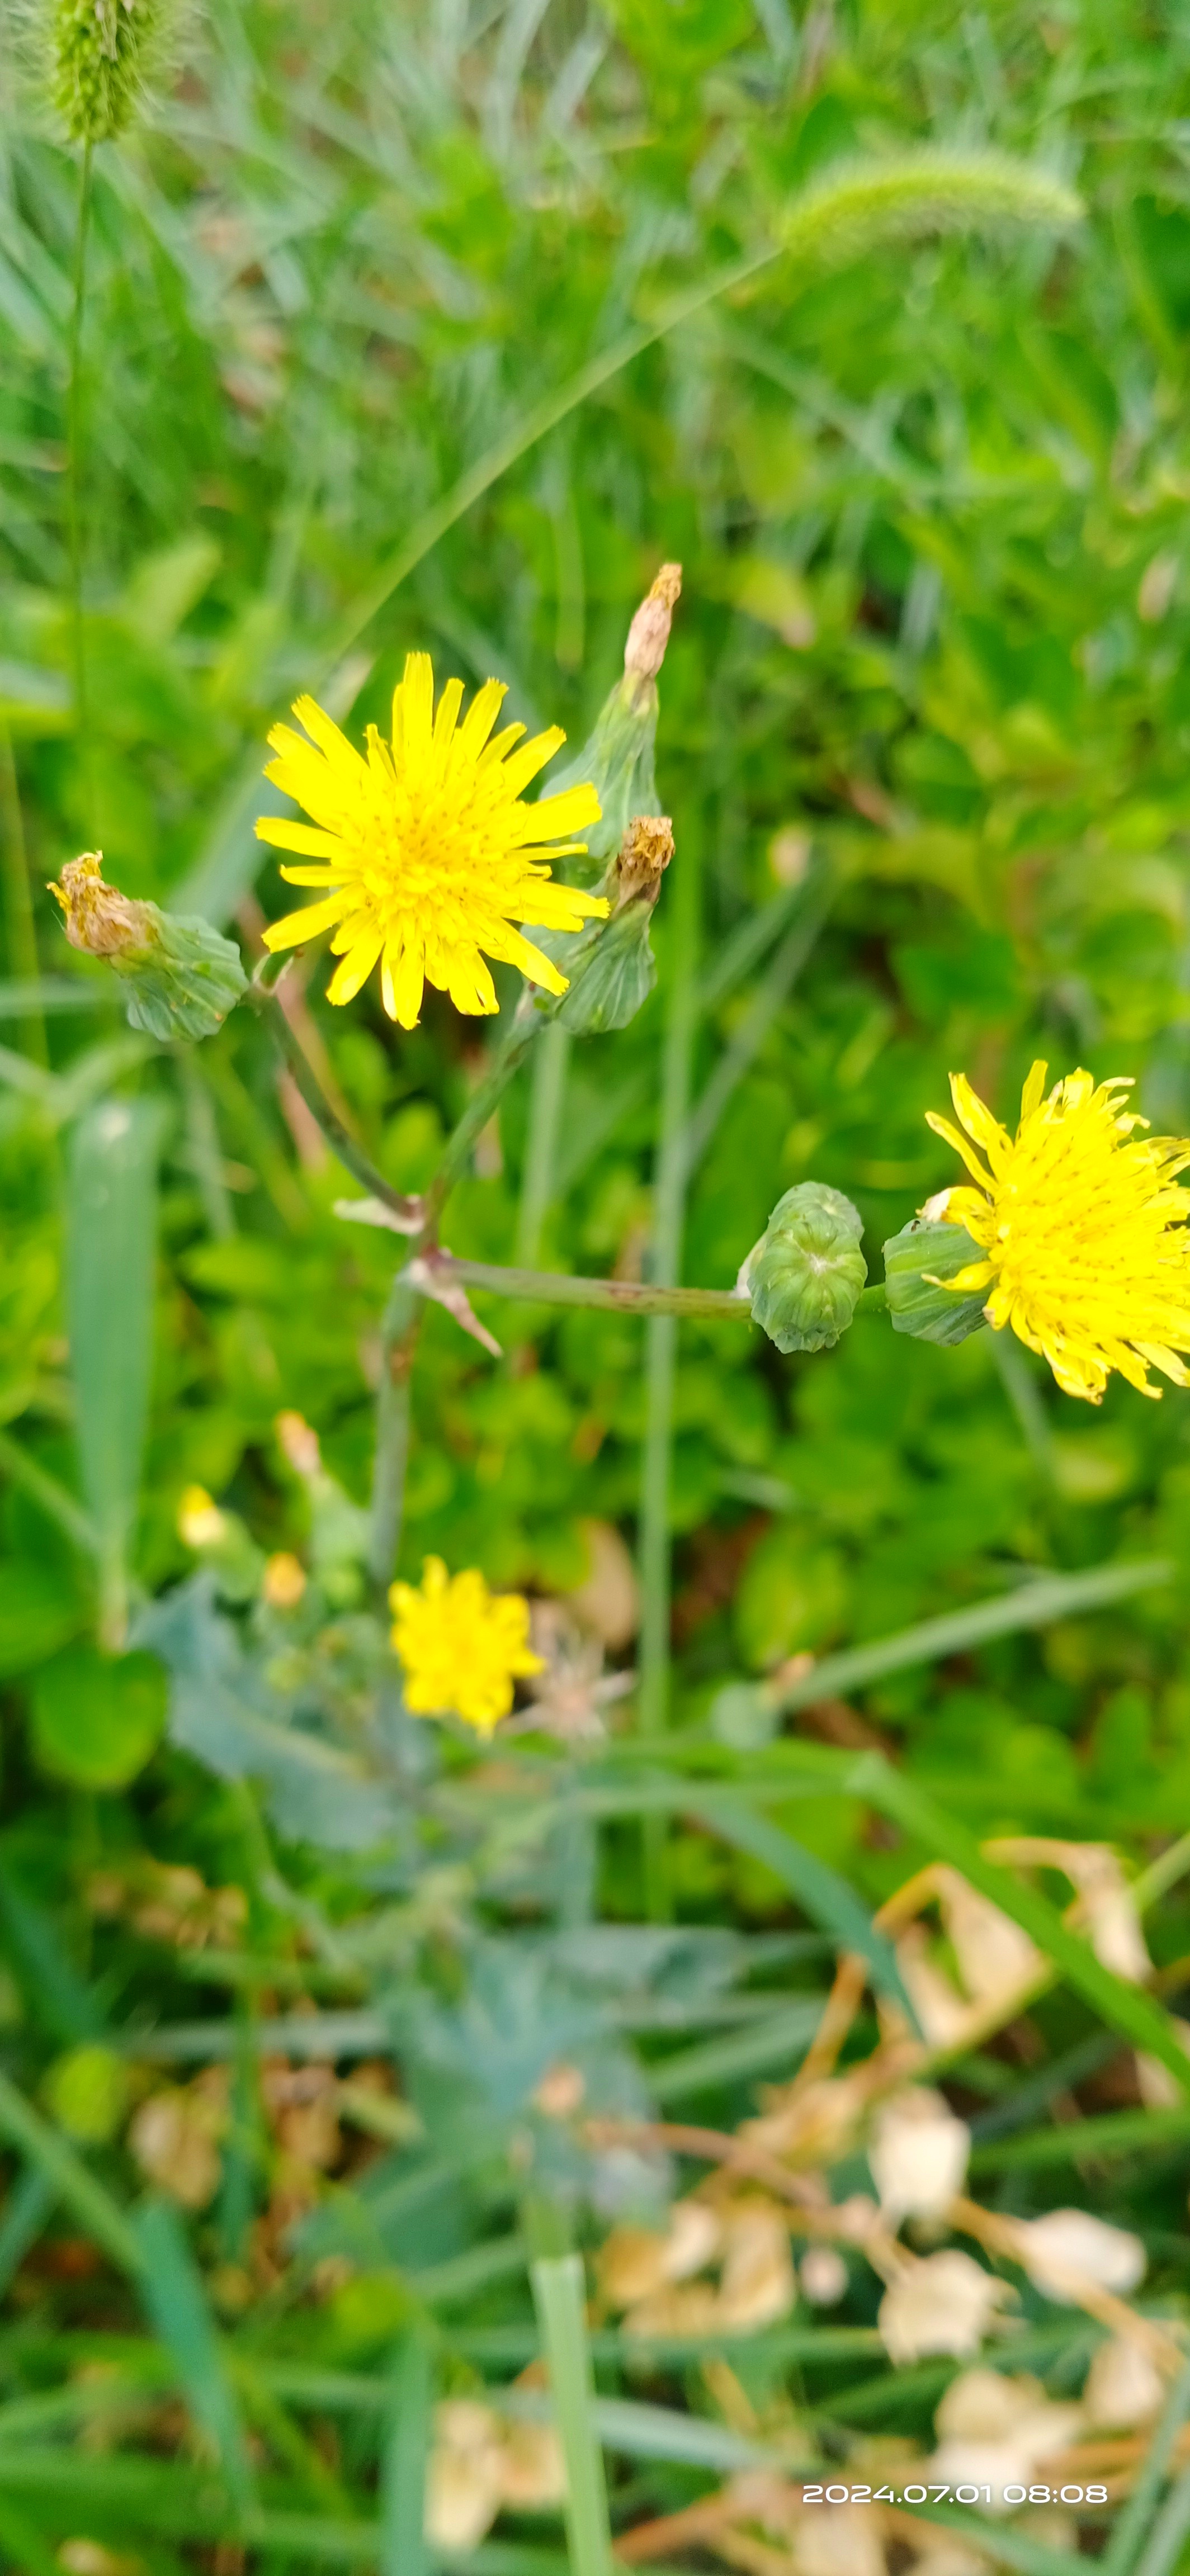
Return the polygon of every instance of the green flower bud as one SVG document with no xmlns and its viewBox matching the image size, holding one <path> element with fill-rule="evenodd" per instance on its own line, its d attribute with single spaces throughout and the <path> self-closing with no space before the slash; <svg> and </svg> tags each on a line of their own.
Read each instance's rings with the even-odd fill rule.
<svg viewBox="0 0 1190 2576">
<path fill-rule="evenodd" d="M 752 1315 L 783 1354 L 833 1347 L 851 1322 L 866 1279 L 866 1264 L 859 1246 L 863 1228 L 858 1212 L 844 1195 L 825 1185 L 808 1181 L 787 1191 L 772 1212 L 765 1232 L 740 1268 L 739 1285 L 750 1295 Z"/>
<path fill-rule="evenodd" d="M 656 984 L 656 965 L 651 945 L 650 924 L 663 873 L 674 853 L 672 829 L 668 818 L 638 814 L 627 827 L 607 886 L 613 909 L 609 922 L 592 924 L 577 957 L 570 953 L 570 989 L 555 1012 L 562 1025 L 576 1034 L 606 1033 L 627 1026 Z"/>
<path fill-rule="evenodd" d="M 549 794 L 590 780 L 599 794 L 602 820 L 587 833 L 586 878 L 569 863 L 577 881 L 593 885 L 621 845 L 633 816 L 655 813 L 658 802 L 654 768 L 654 750 L 659 708 L 657 681 L 669 636 L 673 610 L 681 589 L 681 566 L 664 564 L 634 616 L 625 647 L 623 676 L 612 686 L 591 734 L 575 760 L 550 781 Z"/>
<path fill-rule="evenodd" d="M 54 108 L 70 140 L 93 145 L 120 135 L 133 120 L 148 82 L 158 70 L 169 12 L 164 0 L 53 0 L 47 11 L 51 58 L 49 84 Z"/>
<path fill-rule="evenodd" d="M 164 1041 L 179 1037 L 195 1039 L 213 1034 L 247 988 L 238 948 L 201 918 L 174 918 L 151 902 L 128 899 L 102 879 L 102 853 L 86 853 L 63 866 L 60 879 L 49 887 L 63 911 L 66 937 L 81 952 L 104 958 L 126 982 L 125 1007 L 129 1024 Z"/>
<path fill-rule="evenodd" d="M 986 1291 L 957 1292 L 943 1284 L 969 1265 L 979 1263 L 985 1256 L 963 1226 L 925 1215 L 914 1219 L 883 1247 L 889 1311 L 894 1331 L 950 1348 L 983 1326 Z"/>
<path fill-rule="evenodd" d="M 649 932 L 650 916 L 674 844 L 668 819 L 657 815 L 654 749 L 659 707 L 657 681 L 681 584 L 681 567 L 665 564 L 633 617 L 625 649 L 625 671 L 609 693 L 591 734 L 576 758 L 550 784 L 550 795 L 582 783 L 593 782 L 600 800 L 601 820 L 588 830 L 586 851 L 567 862 L 570 880 L 586 892 L 597 887 L 612 903 L 612 919 L 588 924 L 579 937 L 526 923 L 535 944 L 565 972 L 572 989 L 560 1005 L 541 993 L 535 1007 L 576 1033 L 602 1033 L 626 1026 L 653 988 L 657 976 Z M 598 972 L 587 972 L 599 951 Z"/>
</svg>

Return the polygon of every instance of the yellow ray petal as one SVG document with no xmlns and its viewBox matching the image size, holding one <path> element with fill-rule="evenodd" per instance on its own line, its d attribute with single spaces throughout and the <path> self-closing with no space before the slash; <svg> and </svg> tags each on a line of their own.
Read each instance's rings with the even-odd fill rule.
<svg viewBox="0 0 1190 2576">
<path fill-rule="evenodd" d="M 255 826 L 255 837 L 275 847 L 313 857 L 335 858 L 341 854 L 343 844 L 336 834 L 287 817 L 266 815 L 257 819 Z"/>
<path fill-rule="evenodd" d="M 309 906 L 293 913 L 266 928 L 262 935 L 264 945 L 271 950 L 295 946 L 319 936 L 339 920 L 351 899 L 346 893 L 336 893 L 322 903 Z"/>
<path fill-rule="evenodd" d="M 938 1113 L 930 1111 L 926 1113 L 926 1124 L 958 1153 L 972 1176 L 990 1192 L 993 1186 L 991 1176 L 979 1161 L 972 1147 L 953 1125 Z"/>
</svg>

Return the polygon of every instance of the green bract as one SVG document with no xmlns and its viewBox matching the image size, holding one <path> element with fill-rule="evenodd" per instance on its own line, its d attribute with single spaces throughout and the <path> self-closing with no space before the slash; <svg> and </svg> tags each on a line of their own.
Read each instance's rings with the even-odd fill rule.
<svg viewBox="0 0 1190 2576">
<path fill-rule="evenodd" d="M 741 1268 L 740 1284 L 750 1295 L 752 1316 L 783 1354 L 832 1348 L 850 1324 L 866 1279 L 866 1264 L 860 1246 L 863 1222 L 849 1199 L 825 1184 L 806 1182 L 787 1191 L 774 1208 L 765 1231 Z"/>
<path fill-rule="evenodd" d="M 983 1259 L 982 1251 L 963 1227 L 946 1221 L 915 1218 L 883 1247 L 889 1311 L 894 1331 L 952 1347 L 983 1326 L 985 1291 L 958 1292 L 935 1283 L 952 1279 L 964 1268 Z"/>
<path fill-rule="evenodd" d="M 88 852 L 63 866 L 59 880 L 50 887 L 62 909 L 67 940 L 82 953 L 103 957 L 125 982 L 125 1008 L 129 1023 L 163 1041 L 183 1037 L 197 1040 L 213 1034 L 245 991 L 247 982 L 238 947 L 200 917 L 173 917 L 152 902 L 130 899 L 102 879 L 102 853 Z"/>
</svg>

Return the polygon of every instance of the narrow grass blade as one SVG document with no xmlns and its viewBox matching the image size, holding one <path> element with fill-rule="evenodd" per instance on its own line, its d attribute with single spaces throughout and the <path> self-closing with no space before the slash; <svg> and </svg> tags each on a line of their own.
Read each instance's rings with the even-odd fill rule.
<svg viewBox="0 0 1190 2576">
<path fill-rule="evenodd" d="M 700 918 L 701 830 L 687 831 L 676 877 L 671 928 L 672 944 L 654 1173 L 654 1204 L 649 1266 L 651 1284 L 672 1288 L 680 1279 L 685 1228 L 687 1164 L 685 1141 L 698 1021 L 697 972 Z M 670 1519 L 678 1323 L 672 1312 L 651 1318 L 645 1336 L 645 1427 L 640 1466 L 639 1557 L 641 1604 L 637 1722 L 641 1735 L 653 1735 L 666 1727 L 669 1711 L 672 1554 Z M 659 1816 L 644 1823 L 643 1848 L 646 1913 L 662 1920 L 669 1909 L 664 1826 Z"/>
<path fill-rule="evenodd" d="M 201 2280 L 176 2211 L 163 2200 L 150 2201 L 137 2215 L 136 2230 L 143 2257 L 142 2294 L 153 2325 L 175 2362 L 179 2378 L 196 2419 L 215 2446 L 230 2495 L 242 2510 L 250 2503 L 251 2483 L 238 2405 L 222 2356 Z"/>
<path fill-rule="evenodd" d="M 761 1862 L 789 1889 L 808 1915 L 837 1941 L 841 1948 L 865 1958 L 878 1989 L 893 1998 L 915 2020 L 902 1983 L 892 1943 L 874 1928 L 869 1912 L 846 1882 L 815 1854 L 743 1801 L 717 1795 L 688 1800 L 687 1811 L 700 1819 L 708 1830 Z"/>
<path fill-rule="evenodd" d="M 71 1145 L 67 1215 L 68 1326 L 77 1406 L 77 1439 L 84 1494 L 98 1535 L 101 1637 L 113 1650 L 123 1646 L 127 1623 L 130 1551 L 137 1514 L 151 1370 L 157 1173 L 161 1112 L 156 1103 L 109 1098 L 79 1120 Z"/>
<path fill-rule="evenodd" d="M 47 1517 L 56 1522 L 80 1553 L 97 1556 L 99 1552 L 98 1534 L 93 1523 L 74 1498 L 59 1482 L 34 1460 L 8 1432 L 0 1430 L 0 1473 L 25 1490 Z"/>
<path fill-rule="evenodd" d="M 1190 2531 L 1190 2470 L 1186 2470 L 1171 2490 L 1156 2521 L 1149 2542 L 1137 2567 L 1136 2576 L 1171 2576 L 1175 2563 L 1184 2564 L 1180 2556 L 1182 2543 Z"/>
<path fill-rule="evenodd" d="M 4 2296 L 25 2255 L 40 2234 L 55 2204 L 56 2193 L 47 2175 L 38 2166 L 29 2164 L 9 2196 L 0 2230 L 0 2299 Z"/>
<path fill-rule="evenodd" d="M 571 1041 L 569 1031 L 553 1019 L 542 1033 L 533 1062 L 529 1112 L 514 1255 L 517 1265 L 531 1269 L 537 1266 L 544 1226 L 556 1190 L 557 1156 L 565 1098 Z"/>
<path fill-rule="evenodd" d="M 963 1652 L 994 1638 L 1054 1624 L 1170 1582 L 1176 1570 L 1169 1559 L 1137 1559 L 1069 1575 L 1041 1576 L 995 1598 L 918 1624 L 896 1634 L 823 1657 L 808 1672 L 772 1695 L 770 1704 L 783 1714 L 858 1687 L 891 1672 Z"/>
<path fill-rule="evenodd" d="M 428 2335 L 415 2325 L 399 2338 L 391 2358 L 387 2394 L 387 2414 L 381 2470 L 381 2506 L 382 2528 L 380 2576 L 427 2576 L 430 2560 L 424 2535 L 426 2474 L 432 2431 L 432 2357 Z"/>
<path fill-rule="evenodd" d="M 686 1122 L 681 1146 L 688 1180 L 707 1150 L 730 1099 L 763 1046 L 768 1033 L 812 951 L 827 916 L 834 891 L 833 873 L 823 869 L 805 892 L 805 902 L 779 946 L 750 1003 Z"/>
<path fill-rule="evenodd" d="M 114 2198 L 90 2171 L 64 2136 L 38 2113 L 6 2075 L 0 2072 L 0 2135 L 42 2173 L 54 2196 L 67 2206 L 83 2228 L 121 2270 L 135 2277 L 142 2271 L 142 2253 L 135 2232 Z"/>
<path fill-rule="evenodd" d="M 1169 2392 L 1137 2482 L 1121 2511 L 1100 2562 L 1101 2576 L 1132 2576 L 1140 2548 L 1151 2529 L 1154 2510 L 1180 2432 L 1190 2413 L 1190 2360 Z M 1155 2576 L 1151 2568 L 1146 2576 Z"/>
<path fill-rule="evenodd" d="M 724 2084 L 737 2083 L 779 2067 L 787 2073 L 809 2045 L 821 2014 L 821 1998 L 810 1996 L 788 2004 L 756 2024 L 684 2050 L 649 2068 L 649 2084 L 654 2100 L 663 2107 Z"/>
<path fill-rule="evenodd" d="M 950 2531 L 966 2541 L 999 2568 L 1017 2571 L 1017 2576 L 1086 2576 L 1088 2561 L 1078 2553 L 1056 2550 L 1025 2531 L 998 2521 L 993 2527 L 986 2516 L 948 2503 L 913 2507 L 916 2516 Z"/>
<path fill-rule="evenodd" d="M 727 2476 L 752 2468 L 810 2468 L 814 2454 L 808 2444 L 796 2452 L 788 2447 L 780 2449 L 739 2434 L 731 2426 L 671 2408 L 626 2399 L 591 2398 L 591 2421 L 604 2446 L 624 2456 L 705 2468 Z M 497 2392 L 502 2411 L 517 2420 L 540 2421 L 551 2413 L 549 2401 L 538 2391 Z"/>
<path fill-rule="evenodd" d="M 1077 1989 L 1109 2025 L 1122 2033 L 1135 2047 L 1156 2055 L 1175 2077 L 1183 2094 L 1190 2095 L 1190 2061 L 1176 2041 L 1167 2015 L 1145 1990 L 1125 1982 L 1101 1964 L 1088 1942 L 1068 1927 L 1054 1907 L 1007 1869 L 987 1860 L 974 1836 L 916 1784 L 879 1756 L 863 1755 L 849 1777 L 853 1793 L 863 1795 L 934 1853 L 948 1861 L 1028 1934 L 1062 1977 Z"/>
<path fill-rule="evenodd" d="M 539 2259 L 532 2267 L 533 2294 L 549 2371 L 556 2422 L 565 2460 L 567 2481 L 566 2520 L 572 2576 L 612 2576 L 611 2537 L 603 2462 L 593 2414 L 594 2394 L 585 2309 L 583 2265 L 578 2255 Z"/>
<path fill-rule="evenodd" d="M 970 2166 L 975 2173 L 1017 2169 L 1134 2154 L 1137 2150 L 1158 2150 L 1190 2140 L 1190 2102 L 1184 2108 L 1146 2109 L 1086 2117 L 1010 2138 L 974 2145 Z"/>
</svg>

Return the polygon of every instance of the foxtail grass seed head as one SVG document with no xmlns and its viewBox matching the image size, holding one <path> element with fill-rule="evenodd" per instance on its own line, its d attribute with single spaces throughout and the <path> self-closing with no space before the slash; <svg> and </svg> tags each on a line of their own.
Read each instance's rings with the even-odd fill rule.
<svg viewBox="0 0 1190 2576">
<path fill-rule="evenodd" d="M 1046 1064 L 1038 1060 L 1024 1085 L 1018 1129 L 1011 1137 L 960 1073 L 950 1077 L 960 1129 L 931 1111 L 927 1123 L 961 1156 L 976 1186 L 952 1188 L 930 1211 L 967 1230 L 983 1257 L 959 1269 L 947 1284 L 956 1297 L 981 1292 L 987 1321 L 998 1331 L 1008 1325 L 1030 1349 L 1046 1358 L 1062 1391 L 1098 1405 L 1113 1370 L 1151 1398 L 1163 1392 L 1148 1381 L 1151 1366 L 1182 1387 L 1190 1377 L 1180 1353 L 1190 1352 L 1190 1195 L 1173 1185 L 1190 1163 L 1190 1139 L 1136 1136 L 1149 1123 L 1123 1105 L 1131 1080 L 1116 1077 L 1097 1086 L 1090 1073 L 1080 1069 L 1045 1091 Z"/>
<path fill-rule="evenodd" d="M 453 1714 L 486 1737 L 512 1708 L 515 1680 L 543 1672 L 544 1660 L 530 1645 L 529 1603 L 518 1594 L 492 1595 L 481 1572 L 471 1568 L 451 1578 L 442 1560 L 430 1555 L 424 1562 L 421 1586 L 396 1582 L 388 1597 L 394 1614 L 392 1644 L 404 1668 L 404 1695 L 407 1708 L 414 1714 L 441 1717 Z"/>
<path fill-rule="evenodd" d="M 737 1285 L 750 1296 L 752 1317 L 785 1354 L 831 1348 L 850 1325 L 866 1278 L 866 1264 L 860 1246 L 863 1222 L 847 1197 L 826 1185 L 808 1181 L 787 1191 L 772 1212 L 767 1228 L 742 1265 Z"/>
<path fill-rule="evenodd" d="M 335 1004 L 350 1002 L 379 964 L 384 1009 L 406 1029 L 416 1026 L 427 980 L 467 1015 L 491 1014 L 499 1008 L 487 958 L 512 964 L 555 996 L 565 994 L 569 981 L 550 957 L 512 925 L 519 922 L 572 934 L 608 912 L 606 900 L 551 881 L 552 863 L 586 851 L 579 834 L 600 819 L 599 795 L 588 780 L 527 805 L 522 793 L 566 739 L 557 726 L 523 743 L 523 724 L 492 734 L 506 688 L 492 679 L 478 691 L 461 725 L 462 681 L 448 680 L 435 706 L 431 657 L 412 652 L 393 697 L 391 741 L 369 725 L 365 759 L 310 696 L 298 699 L 293 710 L 309 739 L 281 724 L 268 737 L 276 756 L 265 775 L 314 818 L 313 824 L 271 815 L 257 821 L 257 837 L 313 863 L 281 868 L 287 882 L 323 889 L 321 899 L 277 922 L 264 935 L 270 950 L 293 948 L 330 931 L 332 951 L 341 959 L 327 990 Z"/>
<path fill-rule="evenodd" d="M 53 109 L 72 142 L 94 145 L 115 138 L 125 131 L 140 109 L 146 87 L 158 71 L 171 13 L 164 0 L 56 0 L 48 13 L 51 55 L 49 85 Z"/>
</svg>

